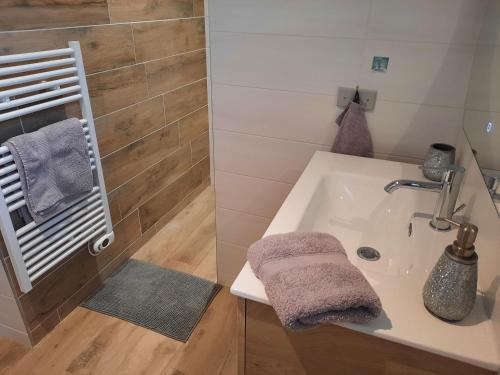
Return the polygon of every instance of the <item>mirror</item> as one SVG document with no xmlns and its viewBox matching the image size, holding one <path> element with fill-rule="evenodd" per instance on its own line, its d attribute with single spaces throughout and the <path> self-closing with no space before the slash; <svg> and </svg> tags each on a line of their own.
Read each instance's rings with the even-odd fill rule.
<svg viewBox="0 0 500 375">
<path fill-rule="evenodd" d="M 500 0 L 491 0 L 488 6 L 481 32 L 478 38 L 466 101 L 464 117 L 464 129 L 469 142 L 483 175 L 485 183 L 500 217 Z"/>
</svg>

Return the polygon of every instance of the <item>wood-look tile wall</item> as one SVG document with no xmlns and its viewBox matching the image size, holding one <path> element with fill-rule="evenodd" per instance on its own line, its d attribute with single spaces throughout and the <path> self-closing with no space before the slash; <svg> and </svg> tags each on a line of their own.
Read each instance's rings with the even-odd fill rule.
<svg viewBox="0 0 500 375">
<path fill-rule="evenodd" d="M 0 55 L 66 47 L 69 40 L 79 40 L 82 47 L 109 201 L 117 241 L 98 257 L 93 257 L 83 248 L 39 281 L 31 292 L 24 294 L 20 292 L 5 248 L 1 248 L 2 259 L 32 342 L 37 343 L 68 314 L 114 270 L 192 199 L 209 183 L 208 124 L 204 12 L 202 0 L 57 0 L 13 0 L 0 3 Z M 78 114 L 79 108 L 67 106 L 0 124 L 0 142 L 19 134 L 36 130 L 50 123 Z"/>
</svg>

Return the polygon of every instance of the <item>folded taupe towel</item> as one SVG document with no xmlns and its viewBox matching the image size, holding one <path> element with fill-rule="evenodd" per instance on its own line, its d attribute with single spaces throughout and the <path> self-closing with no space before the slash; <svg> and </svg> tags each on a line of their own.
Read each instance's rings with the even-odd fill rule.
<svg viewBox="0 0 500 375">
<path fill-rule="evenodd" d="M 350 263 L 340 242 L 334 237 L 325 233 L 304 233 L 294 232 L 268 236 L 256 242 L 249 248 L 247 256 L 252 269 L 256 275 L 263 283 L 270 302 L 284 326 L 291 329 L 301 329 L 324 323 L 346 322 L 357 323 L 365 323 L 379 316 L 382 310 L 381 303 L 374 290 L 358 269 Z"/>
<path fill-rule="evenodd" d="M 79 199 L 90 193 L 93 186 L 93 180 L 87 143 L 80 120 L 72 118 L 45 127 L 37 131 L 11 138 L 3 144 L 8 147 L 13 157 L 19 172 L 22 189 L 26 203 L 27 210 L 20 210 L 25 221 L 31 221 L 31 217 L 37 224 L 63 210 Z"/>
<path fill-rule="evenodd" d="M 373 155 L 373 146 L 364 111 L 359 103 L 352 102 L 338 117 L 336 121 L 339 127 L 333 146 L 332 151 L 336 153 L 368 157 Z"/>
</svg>

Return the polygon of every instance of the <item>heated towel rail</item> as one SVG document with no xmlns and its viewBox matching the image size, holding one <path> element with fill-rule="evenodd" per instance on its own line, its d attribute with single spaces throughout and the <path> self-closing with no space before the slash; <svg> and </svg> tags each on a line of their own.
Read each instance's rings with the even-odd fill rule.
<svg viewBox="0 0 500 375">
<path fill-rule="evenodd" d="M 86 197 L 76 202 L 70 207 L 41 223 L 15 224 L 13 212 L 24 206 L 25 202 L 17 169 L 12 157 L 6 147 L 0 147 L 0 229 L 21 290 L 27 292 L 32 289 L 33 283 L 49 270 L 55 267 L 77 250 L 86 244 L 92 254 L 96 255 L 114 241 L 114 236 L 102 170 L 80 46 L 78 42 L 69 42 L 69 48 L 29 53 L 0 56 L 0 127 L 5 121 L 74 102 L 79 102 L 82 114 L 81 122 L 87 142 L 94 178 L 94 186 L 92 192 Z"/>
</svg>

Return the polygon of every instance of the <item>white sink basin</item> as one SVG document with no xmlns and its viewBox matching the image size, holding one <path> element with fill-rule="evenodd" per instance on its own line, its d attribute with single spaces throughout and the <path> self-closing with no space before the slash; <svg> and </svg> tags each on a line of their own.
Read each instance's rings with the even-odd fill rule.
<svg viewBox="0 0 500 375">
<path fill-rule="evenodd" d="M 386 178 L 378 178 L 342 173 L 333 173 L 320 179 L 296 230 L 325 232 L 336 236 L 343 244 L 351 261 L 374 279 L 376 272 L 385 276 L 406 276 L 417 273 L 425 273 L 434 265 L 440 249 L 449 244 L 455 234 L 438 233 L 430 228 L 429 222 L 437 197 L 437 193 L 419 192 L 400 189 L 388 195 L 382 188 L 390 181 Z M 375 248 L 382 255 L 378 261 L 367 261 L 357 256 L 356 249 L 365 246 Z M 430 214 L 412 217 L 420 211 Z M 416 169 L 411 165 L 407 165 L 407 169 Z M 435 252 L 436 244 L 440 244 Z M 425 250 L 432 246 L 430 251 Z"/>
<path fill-rule="evenodd" d="M 416 165 L 339 155 L 319 151 L 313 158 L 267 230 L 266 234 L 300 231 L 316 231 L 329 233 L 337 237 L 346 249 L 350 261 L 363 271 L 370 281 L 376 282 L 382 277 L 407 277 L 416 274 L 421 281 L 432 268 L 445 247 L 453 241 L 457 231 L 443 232 L 436 232 L 428 225 L 438 197 L 437 193 L 404 189 L 398 189 L 391 194 L 385 193 L 384 188 L 390 181 L 403 178 L 408 179 L 424 180 L 421 170 Z M 363 246 L 373 247 L 380 252 L 381 258 L 377 261 L 366 261 L 357 256 L 357 249 Z"/>
<path fill-rule="evenodd" d="M 394 179 L 423 180 L 422 172 L 416 165 L 355 157 L 317 151 L 271 223 L 265 235 L 298 231 L 317 231 L 329 233 L 337 237 L 343 245 L 351 262 L 360 269 L 380 297 L 384 311 L 380 317 L 366 325 L 342 324 L 348 328 L 468 362 L 486 368 L 496 370 L 500 367 L 500 360 L 491 325 L 479 297 L 471 314 L 462 322 L 455 324 L 445 323 L 431 315 L 425 308 L 422 301 L 422 289 L 428 274 L 447 245 L 455 239 L 456 229 L 449 232 L 436 232 L 428 225 L 439 194 L 423 191 L 400 189 L 389 194 L 384 191 L 384 186 Z M 259 302 L 269 304 L 263 285 L 255 276 L 247 262 L 231 287 L 231 292 L 238 296 Z M 357 248 L 367 246 L 377 249 L 382 257 L 377 261 L 367 261 L 357 256 Z M 408 230 L 411 222 L 411 236 Z M 469 345 L 462 345 L 465 339 Z"/>
</svg>

